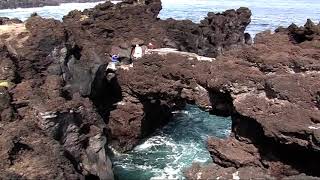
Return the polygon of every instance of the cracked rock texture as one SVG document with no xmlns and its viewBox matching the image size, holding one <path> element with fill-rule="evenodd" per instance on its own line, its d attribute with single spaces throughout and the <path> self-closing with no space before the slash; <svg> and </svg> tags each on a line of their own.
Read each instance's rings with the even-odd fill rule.
<svg viewBox="0 0 320 180">
<path fill-rule="evenodd" d="M 161 2 L 157 0 L 134 1 L 127 0 L 115 5 L 109 2 L 104 3 L 83 12 L 73 11 L 63 18 L 63 22 L 34 16 L 19 24 L 6 24 L 0 27 L 0 58 L 1 62 L 0 80 L 8 84 L 0 88 L 1 113 L 0 130 L 0 162 L 1 178 L 28 178 L 69 179 L 90 178 L 113 179 L 112 166 L 108 156 L 108 145 L 118 151 L 122 152 L 132 149 L 139 141 L 167 123 L 170 119 L 172 110 L 183 108 L 186 103 L 194 104 L 214 114 L 232 117 L 232 135 L 224 140 L 213 138 L 208 139 L 208 148 L 215 163 L 203 167 L 196 164 L 185 172 L 188 179 L 236 178 L 291 179 L 289 178 L 314 179 L 319 176 L 320 123 L 319 42 L 319 26 L 308 20 L 304 27 L 291 26 L 287 28 L 279 28 L 276 33 L 264 32 L 257 35 L 253 45 L 249 45 L 248 36 L 244 34 L 245 27 L 249 24 L 251 12 L 247 7 L 215 14 L 211 13 L 199 24 L 188 21 L 161 20 L 156 17 L 161 9 Z M 212 61 L 200 61 L 196 58 L 175 53 L 146 55 L 134 62 L 132 67 L 114 72 L 106 69 L 110 60 L 110 54 L 119 53 L 121 61 L 129 61 L 132 48 L 135 44 L 146 45 L 151 41 L 155 47 L 171 47 L 216 58 Z"/>
<path fill-rule="evenodd" d="M 137 43 L 142 45 L 153 41 L 156 47 L 166 47 L 171 45 L 184 50 L 190 46 L 192 52 L 199 52 L 192 42 L 186 42 L 180 34 L 186 29 L 191 29 L 186 38 L 192 37 L 199 40 L 205 32 L 221 36 L 221 43 L 215 44 L 209 41 L 207 37 L 201 40 L 201 44 L 219 52 L 234 44 L 238 46 L 242 45 L 244 27 L 250 22 L 250 12 L 247 8 L 208 16 L 207 21 L 218 19 L 235 23 L 234 27 L 230 29 L 222 24 L 207 23 L 202 25 L 188 22 L 169 20 L 161 20 L 156 17 L 161 9 L 161 2 L 157 0 L 136 1 L 128 0 L 116 5 L 107 2 L 84 12 L 74 11 L 65 17 L 62 22 L 51 19 L 46 19 L 34 15 L 24 22 L 2 18 L 0 29 L 1 82 L 7 85 L 0 88 L 1 112 L 0 130 L 1 140 L 0 146 L 1 162 L 1 178 L 28 178 L 69 179 L 90 178 L 113 179 L 112 166 L 107 154 L 109 145 L 120 151 L 130 150 L 138 143 L 140 139 L 152 133 L 155 129 L 165 125 L 170 119 L 173 108 L 181 108 L 187 102 L 196 102 L 201 106 L 206 107 L 210 104 L 206 89 L 196 84 L 194 80 L 190 80 L 191 85 L 178 81 L 183 72 L 172 75 L 168 73 L 164 74 L 165 78 L 161 79 L 162 83 L 155 89 L 147 89 L 150 75 L 146 74 L 159 69 L 150 67 L 143 76 L 144 67 L 152 66 L 152 61 L 141 60 L 137 65 L 138 69 L 130 71 L 134 76 L 121 71 L 114 73 L 106 72 L 106 68 L 110 60 L 109 55 L 115 51 L 120 54 L 123 61 L 129 59 L 132 47 Z M 213 29 L 225 29 L 225 33 L 213 32 Z M 217 56 L 207 50 L 202 53 L 212 56 Z M 182 64 L 178 64 L 171 71 L 175 71 Z M 194 26 L 198 32 L 192 35 Z M 232 39 L 222 37 L 234 35 Z M 181 61 L 185 61 L 185 57 L 180 57 Z M 159 92 L 168 91 L 163 95 Z M 30 5 L 22 3 L 23 7 Z M 139 82 L 139 78 L 145 82 Z"/>
</svg>

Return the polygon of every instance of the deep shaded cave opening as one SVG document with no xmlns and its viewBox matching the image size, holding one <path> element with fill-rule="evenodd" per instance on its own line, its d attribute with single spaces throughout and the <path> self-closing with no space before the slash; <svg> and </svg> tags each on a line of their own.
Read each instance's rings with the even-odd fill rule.
<svg viewBox="0 0 320 180">
<path fill-rule="evenodd" d="M 254 119 L 243 116 L 236 111 L 233 105 L 233 99 L 229 92 L 221 92 L 213 90 L 208 90 L 212 108 L 209 113 L 218 117 L 226 117 L 231 116 L 232 122 L 232 135 L 240 141 L 254 144 L 259 150 L 261 157 L 261 161 L 280 161 L 291 166 L 292 168 L 308 175 L 314 175 L 319 176 L 316 163 L 320 160 L 316 155 L 317 153 L 308 148 L 304 148 L 294 144 L 283 144 L 274 138 L 266 137 L 263 129 L 259 123 Z M 153 139 L 153 137 L 159 137 L 159 133 L 165 131 L 167 127 L 171 123 L 178 123 L 174 120 L 175 114 L 175 110 L 184 111 L 183 109 L 190 105 L 184 106 L 191 101 L 181 99 L 177 99 L 177 106 L 170 106 L 167 101 L 163 101 L 159 96 L 149 97 L 137 97 L 142 104 L 145 115 L 142 121 L 141 136 L 141 143 L 132 150 L 121 155 L 121 158 L 129 161 L 123 162 L 114 159 L 115 155 L 111 155 L 115 166 L 123 166 L 122 170 L 132 168 L 133 161 L 144 163 L 137 157 L 142 157 L 147 154 L 142 155 L 141 147 L 146 147 L 151 148 L 154 154 L 148 154 L 153 157 L 147 160 L 154 161 L 153 166 L 156 162 L 156 151 L 162 152 L 157 150 L 157 146 L 164 145 L 168 142 L 161 139 Z M 111 110 L 114 110 L 114 104 L 123 100 L 122 91 L 116 77 L 109 78 L 105 71 L 106 66 L 101 66 L 98 71 L 92 87 L 92 92 L 91 99 L 95 105 L 100 115 L 104 118 L 106 123 L 108 123 L 108 117 Z M 283 177 L 286 172 L 281 170 L 278 172 L 274 172 L 276 177 Z M 151 139 L 153 144 L 151 146 L 147 139 Z M 143 176 L 151 177 L 150 172 L 148 175 L 144 174 Z M 268 169 L 268 165 L 261 163 Z M 132 176 L 131 172 L 125 175 Z M 143 163 L 141 167 L 146 168 Z M 152 148 L 153 145 L 157 145 Z M 170 176 L 167 174 L 167 178 Z"/>
<path fill-rule="evenodd" d="M 272 172 L 274 176 L 280 178 L 297 174 L 296 170 L 307 175 L 314 176 L 320 176 L 318 169 L 317 162 L 319 162 L 320 158 L 317 154 L 317 152 L 310 147 L 303 147 L 299 145 L 294 143 L 290 144 L 281 142 L 281 140 L 276 138 L 272 138 L 265 135 L 263 127 L 255 119 L 241 115 L 234 108 L 231 96 L 228 93 L 224 94 L 218 93 L 218 95 L 210 95 L 210 99 L 214 99 L 219 101 L 212 101 L 213 110 L 211 111 L 213 114 L 217 114 L 225 116 L 231 116 L 232 122 L 232 134 L 237 140 L 251 144 L 253 144 L 258 148 L 261 158 L 261 162 L 265 168 L 272 168 L 265 164 L 264 161 L 275 162 L 279 161 L 285 164 L 289 165 L 289 168 L 283 167 L 278 170 Z M 296 137 L 300 137 L 304 139 L 303 135 L 297 134 L 288 134 L 288 136 Z M 214 107 L 218 102 L 218 108 Z M 289 170 L 291 166 L 294 170 Z M 220 101 L 224 99 L 226 101 Z"/>
<path fill-rule="evenodd" d="M 195 104 L 195 102 L 178 97 L 172 100 L 164 100 L 162 96 L 156 94 L 154 95 L 150 94 L 145 96 L 135 95 L 136 97 L 143 106 L 144 117 L 141 123 L 141 138 L 140 142 L 133 150 L 123 153 L 114 152 L 110 148 L 108 153 L 113 162 L 115 175 L 116 179 L 149 179 L 153 177 L 169 178 L 176 177 L 183 177 L 183 169 L 190 166 L 193 162 L 208 163 L 213 161 L 206 147 L 206 140 L 208 136 L 217 136 L 223 138 L 228 136 L 231 130 L 231 119 L 224 117 L 212 115 L 210 112 L 201 110 L 197 106 L 188 104 L 189 103 Z M 122 90 L 116 77 L 108 78 L 110 72 L 105 72 L 105 66 L 101 66 L 98 71 L 92 86 L 91 99 L 100 115 L 104 118 L 107 124 L 110 112 L 115 109 L 114 105 L 123 100 Z"/>
<path fill-rule="evenodd" d="M 237 112 L 233 104 L 233 100 L 229 92 L 221 92 L 213 90 L 208 90 L 212 109 L 209 113 L 221 116 L 231 116 L 232 122 L 232 129 L 231 136 L 234 136 L 237 140 L 251 144 L 254 144 L 258 149 L 261 156 L 261 161 L 265 168 L 273 168 L 264 163 L 264 161 L 276 162 L 279 161 L 298 171 L 289 171 L 290 168 L 281 168 L 277 171 L 272 171 L 273 175 L 280 178 L 285 176 L 296 175 L 297 172 L 304 173 L 311 176 L 320 176 L 318 169 L 317 162 L 319 162 L 320 158 L 317 154 L 318 152 L 314 150 L 310 147 L 303 147 L 297 144 L 288 144 L 280 142 L 281 140 L 274 138 L 268 137 L 264 134 L 264 130 L 262 126 L 255 119 L 248 117 L 242 115 Z M 288 136 L 305 138 L 303 135 L 297 134 L 288 134 Z"/>
<path fill-rule="evenodd" d="M 106 124 L 108 124 L 109 114 L 110 116 L 110 111 L 114 109 L 114 104 L 122 100 L 122 92 L 121 87 L 118 82 L 115 72 L 110 71 L 106 71 L 107 64 L 106 64 L 99 67 L 92 85 L 90 98 L 94 104 L 98 112 L 105 121 Z"/>
</svg>

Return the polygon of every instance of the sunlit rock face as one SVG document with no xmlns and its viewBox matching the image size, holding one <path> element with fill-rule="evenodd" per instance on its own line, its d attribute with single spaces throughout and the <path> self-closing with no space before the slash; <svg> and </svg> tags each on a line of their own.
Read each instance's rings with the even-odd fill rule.
<svg viewBox="0 0 320 180">
<path fill-rule="evenodd" d="M 208 149 L 216 166 L 196 167 L 189 173 L 207 179 L 200 173 L 220 172 L 225 174 L 225 178 L 235 178 L 248 177 L 250 170 L 254 170 L 258 178 L 269 177 L 273 178 L 319 176 L 318 166 L 319 158 L 319 54 L 318 49 L 319 37 L 318 26 L 309 21 L 304 27 L 292 27 L 279 29 L 273 34 L 266 32 L 257 35 L 252 46 L 245 44 L 244 30 L 250 19 L 250 11 L 245 8 L 215 14 L 209 13 L 207 18 L 199 24 L 188 21 L 162 20 L 157 18 L 161 5 L 161 1 L 135 1 L 130 0 L 115 4 L 107 2 L 84 12 L 72 11 L 61 21 L 45 19 L 35 15 L 22 24 L 2 27 L 1 35 L 0 54 L 3 67 L 1 71 L 1 119 L 0 134 L 2 138 L 0 167 L 5 178 L 32 178 L 45 177 L 49 179 L 97 178 L 112 179 L 113 175 L 111 164 L 106 153 L 108 145 L 121 152 L 133 149 L 143 139 L 170 122 L 173 111 L 182 109 L 188 104 L 194 104 L 214 114 L 222 116 L 232 116 L 232 133 L 230 138 L 223 140 L 212 138 L 208 141 Z M 137 60 L 128 68 L 120 68 L 115 72 L 107 69 L 112 53 L 119 53 L 120 59 L 125 59 L 135 44 L 147 45 L 151 41 L 156 48 L 169 47 L 211 57 L 212 61 L 203 61 L 176 53 L 160 54 L 149 54 Z M 233 152 L 241 152 L 241 156 L 234 156 Z"/>
</svg>

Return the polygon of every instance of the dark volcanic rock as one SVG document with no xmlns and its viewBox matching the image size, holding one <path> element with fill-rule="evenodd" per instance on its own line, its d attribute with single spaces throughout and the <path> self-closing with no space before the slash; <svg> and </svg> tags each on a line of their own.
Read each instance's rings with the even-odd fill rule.
<svg viewBox="0 0 320 180">
<path fill-rule="evenodd" d="M 128 49 L 131 53 L 131 46 L 124 48 L 122 44 L 130 44 L 137 39 L 141 42 L 137 43 L 141 45 L 151 42 L 157 47 L 173 47 L 185 51 L 193 52 L 211 57 L 215 57 L 222 52 L 235 46 L 244 44 L 244 31 L 246 27 L 250 22 L 251 11 L 246 8 L 241 8 L 237 10 L 230 10 L 219 14 L 210 13 L 199 25 L 190 21 L 179 21 L 171 19 L 165 20 L 160 20 L 157 17 L 161 9 L 161 2 L 157 0 L 135 3 L 135 1 L 127 1 L 115 5 L 109 2 L 99 5 L 90 11 L 81 12 L 77 11 L 70 12 L 68 16 L 64 17 L 64 21 L 68 26 L 70 33 L 77 37 L 83 37 L 83 39 L 77 39 L 77 44 L 81 47 L 89 43 L 93 44 L 97 44 L 94 51 L 103 58 L 104 53 L 110 53 L 111 49 L 118 49 L 120 56 L 127 57 L 126 53 L 119 49 Z M 87 39 L 91 39 L 90 43 Z"/>
<path fill-rule="evenodd" d="M 97 113 L 91 100 L 80 96 L 80 87 L 76 93 L 69 94 L 65 87 L 65 81 L 63 77 L 66 57 L 64 55 L 71 53 L 66 50 L 64 54 L 60 47 L 65 47 L 66 39 L 64 26 L 60 21 L 33 16 L 24 24 L 12 24 L 13 27 L 20 28 L 21 33 L 17 30 L 2 37 L 4 41 L 1 50 L 1 62 L 3 66 L 0 76 L 2 81 L 15 84 L 7 89 L 1 87 L 2 94 L 1 101 L 2 106 L 1 111 L 1 138 L 8 143 L 1 143 L 0 151 L 3 156 L 0 166 L 2 172 L 7 173 L 11 178 L 19 175 L 23 178 L 74 179 L 85 177 L 98 177 L 102 179 L 113 179 L 111 163 L 107 155 L 107 127 L 101 116 Z M 79 81 L 76 73 L 71 70 L 73 81 Z"/>
<path fill-rule="evenodd" d="M 22 23 L 22 21 L 18 19 L 10 19 L 6 17 L 0 17 L 0 25 L 10 24 L 15 23 Z"/>
<path fill-rule="evenodd" d="M 103 72 L 100 74 L 99 69 L 103 71 L 103 65 L 109 62 L 111 53 L 120 55 L 121 60 L 129 59 L 132 48 L 136 43 L 142 45 L 151 42 L 157 47 L 169 47 L 171 42 L 179 45 L 179 49 L 200 53 L 200 49 L 207 48 L 201 54 L 212 56 L 217 56 L 219 52 L 237 45 L 244 44 L 244 29 L 249 22 L 251 13 L 248 9 L 242 8 L 236 11 L 230 11 L 220 14 L 212 14 L 206 19 L 212 23 L 206 24 L 197 24 L 190 22 L 170 20 L 161 20 L 156 18 L 161 9 L 161 2 L 157 0 L 149 1 L 125 1 L 116 5 L 109 2 L 99 5 L 93 9 L 82 12 L 76 11 L 71 12 L 63 19 L 66 29 L 68 39 L 65 49 L 72 54 L 66 55 L 65 62 L 69 65 L 62 68 L 66 83 L 65 87 L 67 92 L 71 94 L 80 90 L 80 94 L 84 96 L 90 95 L 94 100 L 95 104 L 98 104 L 100 113 L 105 116 L 110 126 L 112 143 L 117 149 L 122 151 L 130 149 L 143 137 L 147 135 L 160 126 L 165 124 L 168 120 L 170 109 L 174 108 L 179 105 L 175 105 L 179 99 L 185 99 L 181 102 L 196 100 L 199 105 L 208 106 L 209 99 L 206 95 L 207 91 L 193 81 L 192 88 L 186 85 L 173 91 L 170 86 L 166 88 L 168 93 L 172 93 L 176 97 L 171 102 L 159 100 L 158 94 L 149 96 L 145 94 L 137 94 L 124 86 L 127 82 L 136 86 L 141 83 L 145 83 L 145 79 L 148 77 L 147 73 L 141 73 L 142 69 L 137 70 L 141 76 L 136 79 L 142 78 L 140 82 L 132 81 L 136 75 L 130 73 L 130 77 L 123 76 L 118 74 L 118 83 L 101 87 L 103 90 L 99 92 L 91 92 L 92 88 L 101 83 L 101 80 L 97 80 L 96 74 L 106 75 Z M 204 32 L 202 28 L 207 29 L 206 34 L 206 38 L 210 34 L 216 38 L 216 44 L 205 40 L 201 42 L 203 46 L 199 47 L 192 41 L 184 42 L 192 37 L 200 40 Z M 113 98 L 104 93 L 109 92 L 110 88 L 116 89 L 115 86 L 121 86 L 121 88 L 112 92 L 119 94 L 119 98 Z M 155 92 L 159 91 L 163 91 L 163 86 L 156 86 Z M 165 74 L 167 79 L 174 78 L 176 81 L 175 75 Z M 199 33 L 193 34 L 193 27 L 200 29 Z M 142 85 L 141 90 L 144 91 L 148 89 L 146 85 Z M 158 117 L 151 123 L 147 121 L 153 117 Z M 170 63 L 173 67 L 180 68 L 181 64 L 177 65 Z M 158 111 L 158 113 L 148 112 L 151 105 L 151 111 Z M 228 22 L 228 25 L 223 24 L 224 21 Z M 111 103 L 102 103 L 102 99 L 106 102 Z M 186 34 L 186 36 L 180 36 L 180 34 Z M 166 86 L 167 82 L 161 83 Z M 164 97 L 173 95 L 167 94 Z M 228 28 L 233 26 L 233 30 Z M 71 77 L 76 75 L 76 79 Z M 158 71 L 158 68 L 152 71 Z"/>
<path fill-rule="evenodd" d="M 215 76 L 214 80 L 209 81 L 208 85 L 219 89 L 231 95 L 233 110 L 231 114 L 233 122 L 232 127 L 233 134 L 231 138 L 225 140 L 209 139 L 208 146 L 215 163 L 223 167 L 234 167 L 238 170 L 248 167 L 257 167 L 267 170 L 264 172 L 273 177 L 282 178 L 288 176 L 293 177 L 302 172 L 312 176 L 319 176 L 316 163 L 319 161 L 319 142 L 318 135 L 319 124 L 317 120 L 319 113 L 317 97 L 319 86 L 320 84 L 318 80 L 319 72 L 315 69 L 319 64 L 319 59 L 316 55 L 318 51 L 315 45 L 318 42 L 316 34 L 312 40 L 301 42 L 298 46 L 290 34 L 286 29 L 274 34 L 266 32 L 257 35 L 253 48 L 244 48 L 229 52 L 224 56 L 218 57 L 217 61 L 224 61 L 224 65 L 229 61 L 233 61 L 233 65 L 242 70 L 241 66 L 250 67 L 247 72 L 252 71 L 249 73 L 241 73 L 242 78 L 230 76 L 226 67 L 222 68 L 224 72 L 219 71 L 224 77 Z M 264 74 L 253 74 L 256 69 Z M 223 82 L 226 73 L 229 81 Z M 313 178 L 305 175 L 299 175 L 299 177 L 308 178 Z M 232 72 L 233 75 L 238 74 L 239 72 Z"/>
<path fill-rule="evenodd" d="M 244 37 L 244 31 L 246 27 L 250 22 L 251 11 L 247 8 L 240 8 L 237 10 L 229 10 L 222 13 L 208 13 L 208 16 L 199 24 L 195 24 L 188 20 L 184 21 L 168 20 L 168 35 L 170 39 L 169 43 L 170 42 L 174 42 L 174 48 L 176 48 L 183 51 L 194 52 L 200 55 L 215 57 L 220 54 L 225 50 L 232 48 L 238 45 L 241 45 L 245 42 Z"/>
<path fill-rule="evenodd" d="M 208 140 L 208 147 L 216 164 L 203 167 L 195 166 L 186 173 L 190 179 L 231 178 L 311 178 L 319 175 L 320 124 L 319 47 L 319 35 L 315 24 L 308 22 L 301 32 L 294 27 L 284 28 L 273 34 L 266 32 L 256 35 L 255 44 L 249 46 L 251 38 L 243 32 L 250 19 L 250 12 L 246 7 L 217 14 L 210 13 L 199 25 L 190 21 L 161 20 L 156 17 L 161 9 L 161 2 L 157 0 L 134 1 L 128 0 L 115 5 L 109 2 L 103 3 L 94 8 L 83 12 L 73 11 L 61 22 L 36 16 L 31 17 L 23 24 L 12 24 L 7 26 L 0 36 L 1 42 L 0 48 L 1 64 L 0 78 L 2 85 L 0 89 L 1 112 L 0 133 L 1 176 L 13 178 L 30 178 L 67 179 L 90 178 L 113 179 L 111 163 L 107 155 L 107 144 L 120 151 L 130 150 L 142 139 L 167 123 L 170 119 L 172 110 L 181 109 L 187 103 L 193 103 L 215 114 L 227 116 L 232 116 L 232 136 L 225 140 L 212 139 Z M 151 41 L 155 47 L 172 47 L 217 58 L 212 61 L 200 61 L 193 57 L 175 53 L 146 55 L 142 58 L 134 61 L 133 67 L 120 68 L 115 72 L 106 69 L 112 54 L 119 53 L 121 60 L 129 60 L 133 44 L 147 45 Z"/>
<path fill-rule="evenodd" d="M 33 79 L 40 75 L 39 72 L 46 70 L 48 66 L 52 63 L 52 59 L 48 58 L 49 55 L 54 49 L 62 44 L 65 38 L 64 29 L 62 23 L 56 20 L 50 19 L 46 19 L 36 16 L 28 19 L 25 23 L 26 29 L 30 32 L 31 36 L 24 42 L 24 47 L 17 50 L 19 56 L 19 60 L 17 65 L 19 68 L 19 74 L 21 78 L 28 79 Z"/>
<path fill-rule="evenodd" d="M 319 40 L 320 28 L 320 24 L 317 25 L 313 23 L 309 18 L 304 26 L 305 27 L 299 27 L 294 24 L 290 25 L 287 30 L 292 39 L 297 43 L 301 43 L 301 42 L 314 40 L 315 38 Z"/>
</svg>

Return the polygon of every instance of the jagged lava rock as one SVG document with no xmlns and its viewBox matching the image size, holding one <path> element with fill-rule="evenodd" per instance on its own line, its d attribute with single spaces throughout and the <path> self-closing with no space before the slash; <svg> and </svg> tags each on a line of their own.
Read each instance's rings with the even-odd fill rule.
<svg viewBox="0 0 320 180">
<path fill-rule="evenodd" d="M 208 146 L 214 160 L 218 165 L 205 167 L 203 178 L 216 177 L 215 172 L 225 178 L 242 177 L 273 178 L 319 176 L 318 166 L 319 158 L 319 67 L 318 35 L 315 27 L 309 21 L 302 33 L 305 38 L 294 39 L 290 29 L 283 29 L 274 35 L 267 32 L 257 35 L 253 47 L 245 44 L 250 38 L 244 35 L 245 26 L 250 22 L 250 11 L 245 8 L 210 15 L 198 25 L 189 21 L 161 20 L 156 18 L 162 6 L 159 0 L 134 1 L 128 0 L 115 5 L 109 2 L 101 4 L 94 8 L 83 12 L 75 11 L 69 13 L 62 22 L 33 16 L 24 24 L 20 24 L 21 32 L 1 35 L 1 65 L 7 66 L 0 73 L 2 80 L 12 81 L 16 86 L 1 89 L 2 97 L 0 135 L 6 143 L 1 143 L 0 151 L 3 156 L 0 166 L 3 173 L 11 177 L 83 178 L 98 177 L 102 179 L 113 179 L 111 164 L 106 153 L 108 144 L 120 151 L 131 150 L 139 141 L 167 123 L 170 119 L 172 110 L 183 108 L 186 103 L 193 103 L 216 114 L 232 117 L 232 136 L 226 140 L 209 139 Z M 134 62 L 134 66 L 128 70 L 120 69 L 116 72 L 106 71 L 112 49 L 123 49 L 121 57 L 127 57 L 132 47 L 131 40 L 139 38 L 139 44 L 153 42 L 156 47 L 172 47 L 217 58 L 213 62 L 203 61 L 177 54 L 147 55 Z M 35 163 L 39 157 L 34 154 L 41 154 L 42 161 Z M 235 156 L 233 152 L 239 152 L 241 156 Z M 200 173 L 203 169 L 196 167 Z"/>
<path fill-rule="evenodd" d="M 36 16 L 29 19 L 25 25 L 17 26 L 23 29 L 18 35 L 12 33 L 13 40 L 6 36 L 2 37 L 5 41 L 1 49 L 1 64 L 4 65 L 0 74 L 1 79 L 17 85 L 3 89 L 1 102 L 5 103 L 1 110 L 1 138 L 8 143 L 1 143 L 1 154 L 3 155 L 0 167 L 2 172 L 9 177 L 30 178 L 44 178 L 53 179 L 58 178 L 77 179 L 85 177 L 98 177 L 102 179 L 114 179 L 106 148 L 107 144 L 107 127 L 100 115 L 96 111 L 93 104 L 88 98 L 82 97 L 76 93 L 69 95 L 64 87 L 65 83 L 61 73 L 52 70 L 52 66 L 57 65 L 65 59 L 60 53 L 54 57 L 56 49 L 64 46 L 65 38 L 65 30 L 61 22 L 50 19 L 46 19 Z M 10 44 L 15 41 L 21 41 L 21 44 Z"/>
<path fill-rule="evenodd" d="M 225 65 L 229 61 L 233 61 L 233 66 L 239 67 L 244 66 L 249 67 L 250 76 L 243 72 L 242 78 L 229 76 L 228 71 L 220 72 L 226 76 L 229 81 L 224 82 L 222 78 L 216 77 L 207 84 L 232 97 L 230 105 L 233 110 L 230 114 L 232 118 L 232 136 L 226 140 L 209 139 L 208 146 L 215 163 L 223 167 L 233 167 L 238 170 L 248 167 L 260 167 L 271 177 L 284 178 L 290 178 L 317 179 L 309 176 L 319 176 L 317 164 L 319 160 L 319 123 L 318 119 L 319 115 L 318 91 L 319 87 L 319 73 L 317 69 L 319 65 L 318 48 L 315 44 L 319 43 L 317 34 L 312 32 L 313 38 L 297 42 L 292 37 L 292 32 L 286 29 L 282 29 L 276 33 L 264 32 L 257 35 L 253 47 L 246 47 L 231 51 L 217 58 L 217 61 L 224 61 Z M 229 175 L 233 172 L 223 171 Z M 253 76 L 253 72 L 261 72 Z M 197 172 L 202 174 L 202 169 Z M 231 74 L 237 74 L 239 71 Z"/>
</svg>

